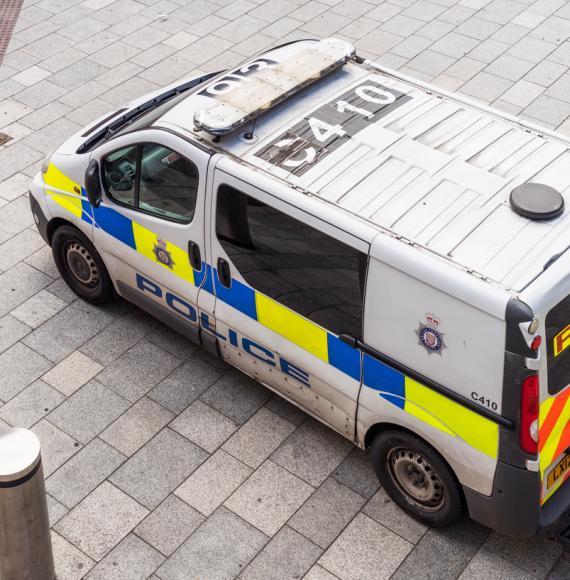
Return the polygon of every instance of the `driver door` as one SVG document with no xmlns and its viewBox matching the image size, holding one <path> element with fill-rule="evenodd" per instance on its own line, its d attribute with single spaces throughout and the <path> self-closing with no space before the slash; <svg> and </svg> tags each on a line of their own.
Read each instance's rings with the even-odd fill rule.
<svg viewBox="0 0 570 580">
<path fill-rule="evenodd" d="M 99 163 L 104 192 L 101 205 L 94 210 L 94 242 L 103 258 L 120 294 L 165 322 L 193 340 L 198 341 L 198 316 L 197 297 L 205 269 L 202 260 L 204 256 L 204 206 L 206 175 L 210 156 L 186 141 L 172 134 L 156 130 L 146 130 L 119 137 L 99 148 L 93 156 Z"/>
</svg>

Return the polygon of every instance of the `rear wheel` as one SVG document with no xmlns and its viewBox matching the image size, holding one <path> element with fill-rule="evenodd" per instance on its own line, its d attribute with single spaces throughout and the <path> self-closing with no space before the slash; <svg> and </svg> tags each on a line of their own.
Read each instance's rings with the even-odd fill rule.
<svg viewBox="0 0 570 580">
<path fill-rule="evenodd" d="M 95 304 L 102 304 L 112 299 L 114 295 L 112 282 L 101 257 L 87 237 L 77 229 L 71 226 L 64 225 L 59 227 L 54 233 L 51 241 L 54 260 L 62 277 L 71 289 L 79 296 L 86 301 Z"/>
<path fill-rule="evenodd" d="M 414 517 L 431 526 L 442 527 L 450 524 L 460 518 L 463 512 L 463 498 L 458 484 L 453 473 L 439 454 L 421 439 L 405 431 L 390 430 L 378 434 L 371 445 L 371 457 L 378 479 L 392 500 Z"/>
</svg>

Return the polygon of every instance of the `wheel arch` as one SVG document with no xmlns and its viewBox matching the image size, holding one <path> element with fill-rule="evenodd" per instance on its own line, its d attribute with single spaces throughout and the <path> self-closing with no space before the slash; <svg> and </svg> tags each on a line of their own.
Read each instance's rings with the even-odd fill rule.
<svg viewBox="0 0 570 580">
<path fill-rule="evenodd" d="M 385 422 L 378 422 L 369 427 L 365 435 L 364 442 L 365 449 L 369 449 L 374 439 L 380 434 L 387 431 L 399 431 L 410 435 L 419 439 L 437 453 L 445 463 L 455 478 L 460 488 L 462 488 L 461 482 L 453 466 L 446 457 L 434 444 L 419 433 L 400 424 L 387 421 Z"/>
<path fill-rule="evenodd" d="M 378 422 L 371 426 L 366 433 L 364 440 L 365 449 L 369 449 L 374 439 L 381 433 L 389 431 L 399 431 L 410 435 L 420 440 L 439 456 L 448 468 L 456 482 L 465 506 L 466 500 L 462 483 L 456 471 L 445 455 L 430 441 L 417 432 L 396 423 L 390 422 Z"/>
<path fill-rule="evenodd" d="M 62 226 L 69 226 L 74 228 L 81 232 L 74 223 L 69 220 L 59 217 L 55 217 L 48 222 L 46 232 L 48 240 L 49 245 L 51 246 L 53 235 L 58 228 Z"/>
</svg>

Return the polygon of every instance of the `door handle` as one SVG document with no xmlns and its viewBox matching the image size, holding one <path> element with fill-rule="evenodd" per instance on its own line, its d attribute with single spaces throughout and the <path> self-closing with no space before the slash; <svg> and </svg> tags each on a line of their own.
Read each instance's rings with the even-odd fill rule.
<svg viewBox="0 0 570 580">
<path fill-rule="evenodd" d="M 218 275 L 219 280 L 222 285 L 227 288 L 230 288 L 231 284 L 231 277 L 230 268 L 228 262 L 224 259 L 220 257 L 217 261 L 217 265 Z"/>
<path fill-rule="evenodd" d="M 201 271 L 202 267 L 201 254 L 199 246 L 194 241 L 188 241 L 188 255 L 190 263 L 193 269 L 197 271 Z"/>
</svg>

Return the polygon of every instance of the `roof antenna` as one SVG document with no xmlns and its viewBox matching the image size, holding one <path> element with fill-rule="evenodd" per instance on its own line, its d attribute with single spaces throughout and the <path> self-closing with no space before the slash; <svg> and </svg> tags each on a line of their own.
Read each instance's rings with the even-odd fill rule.
<svg viewBox="0 0 570 580">
<path fill-rule="evenodd" d="M 249 141 L 254 139 L 254 132 L 257 119 L 258 118 L 255 118 L 252 123 L 251 130 L 245 133 L 243 138 Z"/>
<path fill-rule="evenodd" d="M 257 137 L 254 133 L 255 128 L 257 119 L 253 119 L 251 127 L 250 130 L 247 131 L 240 134 L 239 139 L 243 142 L 249 144 L 254 143 L 257 141 Z"/>
</svg>

